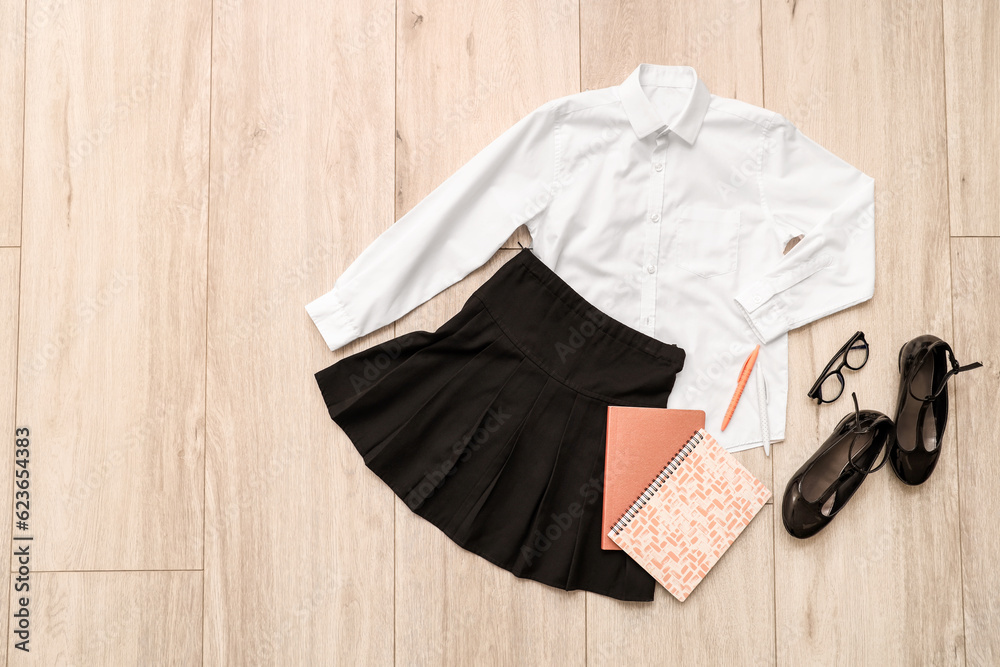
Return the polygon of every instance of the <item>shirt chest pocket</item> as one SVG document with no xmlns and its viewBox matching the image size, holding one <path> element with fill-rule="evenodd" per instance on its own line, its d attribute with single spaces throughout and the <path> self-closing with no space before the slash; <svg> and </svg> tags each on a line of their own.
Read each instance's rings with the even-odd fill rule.
<svg viewBox="0 0 1000 667">
<path fill-rule="evenodd" d="M 675 260 L 682 269 L 705 278 L 714 277 L 734 272 L 737 267 L 740 231 L 740 211 L 698 207 L 687 207 L 680 210 L 677 219 L 677 228 L 674 252 Z"/>
</svg>

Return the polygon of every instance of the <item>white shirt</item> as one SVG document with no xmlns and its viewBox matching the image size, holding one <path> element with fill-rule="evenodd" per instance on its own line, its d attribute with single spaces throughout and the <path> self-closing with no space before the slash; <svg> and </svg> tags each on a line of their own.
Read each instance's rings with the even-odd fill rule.
<svg viewBox="0 0 1000 667">
<path fill-rule="evenodd" d="M 548 102 L 526 116 L 480 152 L 386 231 L 343 273 L 330 292 L 306 306 L 331 351 L 392 322 L 483 265 L 522 223 L 527 225 L 537 257 L 597 308 L 637 330 L 685 349 L 686 359 L 667 407 L 706 410 L 708 431 L 733 452 L 761 444 L 761 427 L 752 380 L 726 431 L 719 430 L 745 360 L 756 344 L 761 345 L 757 371 L 765 374 L 772 441 L 784 439 L 788 382 L 787 331 L 871 298 L 874 285 L 874 181 L 803 135 L 781 115 L 746 103 L 712 95 L 692 68 L 640 65 L 622 85 L 575 94 Z M 801 240 L 785 255 L 786 243 L 801 235 Z"/>
</svg>

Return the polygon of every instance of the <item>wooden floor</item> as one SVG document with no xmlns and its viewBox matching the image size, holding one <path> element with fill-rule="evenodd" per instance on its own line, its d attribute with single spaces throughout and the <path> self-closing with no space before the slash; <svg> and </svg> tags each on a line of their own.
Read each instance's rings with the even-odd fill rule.
<svg viewBox="0 0 1000 667">
<path fill-rule="evenodd" d="M 30 528 L 1 531 L 3 547 L 13 553 L 13 537 L 31 534 L 30 654 L 16 649 L 19 563 L 12 558 L 6 590 L 6 658 L 10 665 L 606 665 L 1000 665 L 999 492 L 1000 336 L 1000 6 L 992 0 L 474 0 L 302 0 L 292 4 L 259 0 L 3 0 L 0 13 L 0 425 L 10 447 L 0 462 L 0 482 L 13 488 L 15 426 L 30 427 Z M 804 396 L 817 371 L 841 342 L 859 328 L 873 345 L 869 365 L 847 379 L 866 407 L 892 412 L 897 388 L 896 352 L 904 341 L 927 331 L 953 342 L 961 361 L 983 360 L 985 368 L 954 380 L 951 420 L 939 469 L 923 487 L 905 488 L 888 470 L 872 477 L 828 530 L 805 542 L 790 539 L 769 504 L 686 604 L 659 591 L 654 605 L 630 604 L 525 582 L 465 552 L 410 512 L 368 470 L 326 414 L 311 374 L 343 356 L 404 332 L 441 324 L 514 250 L 395 324 L 335 354 L 328 352 L 302 306 L 325 291 L 366 245 L 493 138 L 541 102 L 585 89 L 616 85 L 640 62 L 694 65 L 713 92 L 782 112 L 814 139 L 877 179 L 877 277 L 875 299 L 792 333 L 787 439 L 766 459 L 759 449 L 738 456 L 780 496 L 786 480 L 849 409 L 844 401 L 817 409 Z M 9 491 L 0 508 L 13 516 Z"/>
</svg>

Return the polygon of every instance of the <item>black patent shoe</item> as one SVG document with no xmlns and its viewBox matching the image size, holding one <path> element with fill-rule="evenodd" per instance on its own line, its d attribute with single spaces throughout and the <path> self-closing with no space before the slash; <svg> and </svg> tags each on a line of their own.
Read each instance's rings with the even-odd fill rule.
<svg viewBox="0 0 1000 667">
<path fill-rule="evenodd" d="M 876 464 L 880 452 L 889 448 L 893 426 L 888 416 L 876 411 L 859 409 L 856 394 L 852 394 L 856 411 L 843 418 L 821 447 L 800 467 L 787 484 L 782 502 L 782 520 L 787 531 L 795 538 L 809 538 L 831 522 L 857 490 L 868 475 L 877 471 L 886 463 L 887 454 L 883 453 L 880 463 Z"/>
<path fill-rule="evenodd" d="M 935 468 L 940 455 L 942 441 L 948 417 L 948 380 L 955 374 L 983 366 L 978 362 L 963 366 L 959 365 L 949 344 L 933 335 L 922 335 L 906 343 L 900 350 L 899 367 L 901 376 L 895 420 L 896 433 L 889 451 L 889 460 L 892 468 L 901 481 L 911 485 L 918 485 L 926 481 Z"/>
</svg>

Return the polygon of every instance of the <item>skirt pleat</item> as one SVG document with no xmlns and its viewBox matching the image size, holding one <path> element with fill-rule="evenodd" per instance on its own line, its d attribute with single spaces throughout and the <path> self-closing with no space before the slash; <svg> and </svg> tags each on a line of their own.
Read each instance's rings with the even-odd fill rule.
<svg viewBox="0 0 1000 667">
<path fill-rule="evenodd" d="M 586 590 L 625 600 L 652 600 L 654 580 L 622 551 L 602 551 L 601 545 L 606 418 L 608 405 L 664 406 L 684 352 L 618 324 L 589 305 L 526 250 L 505 265 L 470 298 L 461 311 L 435 332 L 414 332 L 350 356 L 315 375 L 331 417 L 344 430 L 368 466 L 417 514 L 435 525 L 460 546 L 519 576 L 567 590 Z"/>
<path fill-rule="evenodd" d="M 465 317 L 461 323 L 449 323 L 454 332 L 448 336 L 425 332 L 413 332 L 346 358 L 317 374 L 317 380 L 323 392 L 331 418 L 340 422 L 346 433 L 350 427 L 362 442 L 380 446 L 411 417 L 420 412 L 437 393 L 448 390 L 454 378 L 471 364 L 484 363 L 480 355 L 487 354 L 499 338 L 497 332 L 486 330 L 476 317 Z M 391 412 L 386 410 L 387 405 L 393 405 Z M 419 387 L 413 386 L 419 377 Z M 520 358 L 512 357 L 515 364 Z"/>
<path fill-rule="evenodd" d="M 651 576 L 632 558 L 619 559 L 619 552 L 593 548 L 592 539 L 600 543 L 603 532 L 603 480 L 605 453 L 603 449 L 594 457 L 592 466 L 587 476 L 587 480 L 600 480 L 601 495 L 593 496 L 594 502 L 581 517 L 579 539 L 574 546 L 573 556 L 567 570 L 568 574 L 567 588 L 572 589 L 586 586 L 588 590 L 615 597 L 615 591 L 642 591 L 641 595 L 620 598 L 635 601 L 652 601 L 654 586 L 650 583 Z M 606 415 L 602 420 L 602 412 L 595 407 L 591 412 L 589 422 L 594 428 L 599 422 L 602 429 L 606 429 Z"/>
<path fill-rule="evenodd" d="M 508 356 L 505 360 L 502 349 L 495 343 L 478 353 L 442 386 L 424 386 L 411 380 L 402 390 L 427 396 L 413 412 L 399 414 L 388 420 L 392 429 L 382 440 L 374 445 L 366 458 L 366 464 L 381 475 L 385 474 L 395 481 L 393 488 L 397 493 L 406 494 L 429 474 L 447 473 L 442 467 L 461 448 L 472 424 L 493 405 L 495 398 L 504 388 L 507 378 L 513 375 L 521 360 Z M 367 418 L 349 409 L 334 419 L 354 421 Z M 456 413 L 456 418 L 442 419 L 441 414 Z M 406 433 L 406 438 L 400 438 L 398 433 Z M 420 447 L 413 447 L 414 442 L 420 443 Z"/>
<path fill-rule="evenodd" d="M 521 426 L 523 416 L 511 411 L 514 404 L 510 399 L 522 393 L 538 392 L 537 379 L 515 372 L 507 380 L 490 402 L 484 404 L 477 419 L 469 420 L 471 427 L 453 443 L 447 457 L 433 463 L 431 472 L 439 481 L 430 480 L 402 495 L 408 506 L 452 535 L 468 510 L 471 498 L 476 496 L 509 450 L 497 444 L 511 441 Z"/>
<path fill-rule="evenodd" d="M 532 369 L 543 381 L 543 385 L 523 417 L 516 436 L 504 445 L 506 456 L 502 465 L 496 467 L 489 479 L 485 479 L 460 532 L 455 537 L 456 541 L 473 550 L 489 551 L 491 560 L 514 564 L 516 560 L 523 537 L 527 532 L 545 490 L 556 452 L 554 448 L 533 446 L 538 438 L 550 438 L 551 421 L 565 414 L 551 404 L 560 397 L 562 387 L 555 381 Z"/>
<path fill-rule="evenodd" d="M 562 455 L 558 458 L 550 474 L 549 489 L 525 547 L 520 564 L 521 569 L 547 579 L 558 578 L 561 586 L 569 591 L 580 587 L 572 579 L 576 545 L 580 543 L 591 543 L 595 539 L 600 543 L 600 533 L 586 535 L 587 516 L 602 510 L 603 471 L 596 477 L 592 474 L 598 458 L 603 459 L 603 447 L 581 452 L 576 443 L 587 437 L 594 437 L 594 429 L 604 429 L 604 422 L 600 414 L 600 406 L 593 400 L 586 397 L 578 397 L 574 404 L 573 418 L 562 432 L 559 450 Z M 586 588 L 595 592 L 604 592 L 591 586 Z M 547 558 L 537 557 L 543 549 Z"/>
</svg>

